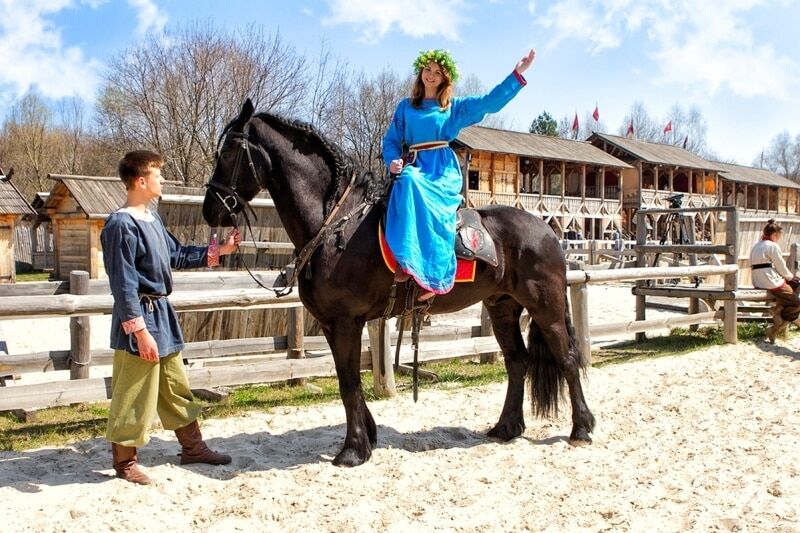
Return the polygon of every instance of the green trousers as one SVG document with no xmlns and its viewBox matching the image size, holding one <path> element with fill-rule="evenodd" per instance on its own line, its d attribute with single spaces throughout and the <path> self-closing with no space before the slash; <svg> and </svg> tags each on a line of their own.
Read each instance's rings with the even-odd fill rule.
<svg viewBox="0 0 800 533">
<path fill-rule="evenodd" d="M 149 432 L 157 413 L 165 429 L 174 430 L 185 426 L 196 420 L 200 412 L 200 406 L 194 403 L 180 352 L 176 352 L 160 359 L 158 363 L 144 361 L 139 357 L 123 350 L 115 350 L 112 374 L 112 396 L 108 420 L 106 436 L 108 441 L 130 447 L 141 447 L 149 442 Z"/>
</svg>

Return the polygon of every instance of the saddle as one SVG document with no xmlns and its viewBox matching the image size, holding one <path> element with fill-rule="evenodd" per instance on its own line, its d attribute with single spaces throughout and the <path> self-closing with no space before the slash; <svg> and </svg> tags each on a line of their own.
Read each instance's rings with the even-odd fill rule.
<svg viewBox="0 0 800 533">
<path fill-rule="evenodd" d="M 457 257 L 468 260 L 479 259 L 494 267 L 498 267 L 498 258 L 495 244 L 491 236 L 483 225 L 480 214 L 476 210 L 469 208 L 460 208 L 457 213 L 455 252 Z"/>
</svg>

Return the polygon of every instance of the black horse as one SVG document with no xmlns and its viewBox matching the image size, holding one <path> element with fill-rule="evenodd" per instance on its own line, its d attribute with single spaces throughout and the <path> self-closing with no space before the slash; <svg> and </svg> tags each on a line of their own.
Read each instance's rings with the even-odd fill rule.
<svg viewBox="0 0 800 533">
<path fill-rule="evenodd" d="M 361 209 L 372 202 L 376 181 L 368 174 L 357 176 L 351 160 L 310 126 L 266 113 L 254 114 L 253 104 L 247 99 L 238 117 L 228 124 L 220 140 L 216 166 L 204 199 L 203 214 L 209 226 L 232 225 L 234 215 L 263 188 L 270 192 L 283 225 L 302 258 L 308 258 L 298 275 L 299 298 L 320 324 L 333 352 L 347 424 L 344 446 L 332 462 L 336 465 L 357 466 L 368 460 L 377 441 L 376 425 L 363 397 L 360 375 L 361 337 L 365 322 L 383 316 L 393 276 L 383 263 L 378 240 L 379 209 Z M 527 375 L 531 382 L 531 399 L 535 413 L 543 417 L 558 412 L 558 403 L 566 380 L 571 401 L 573 425 L 569 441 L 573 444 L 590 443 L 595 419 L 586 405 L 580 381 L 580 364 L 566 298 L 565 260 L 557 237 L 542 220 L 522 210 L 505 206 L 491 206 L 478 209 L 498 248 L 499 264 L 496 268 L 479 262 L 474 283 L 459 283 L 451 292 L 435 297 L 430 313 L 449 313 L 482 301 L 486 305 L 509 375 L 508 389 L 500 419 L 487 435 L 506 441 L 521 435 L 525 428 L 523 416 L 524 383 Z M 520 329 L 520 315 L 525 308 L 531 316 L 527 349 Z"/>
</svg>

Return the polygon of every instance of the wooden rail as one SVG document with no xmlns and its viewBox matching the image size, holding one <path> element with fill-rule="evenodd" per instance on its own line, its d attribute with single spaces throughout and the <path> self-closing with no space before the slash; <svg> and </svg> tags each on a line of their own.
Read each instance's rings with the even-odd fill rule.
<svg viewBox="0 0 800 533">
<path fill-rule="evenodd" d="M 304 337 L 296 315 L 287 336 L 261 339 L 243 339 L 194 343 L 187 346 L 184 356 L 188 359 L 249 353 L 259 356 L 257 361 L 249 360 L 247 364 L 227 364 L 223 362 L 187 368 L 192 388 L 204 389 L 222 386 L 293 380 L 334 374 L 335 368 L 323 337 Z M 736 265 L 706 265 L 697 267 L 641 268 L 618 270 L 566 272 L 579 352 L 583 362 L 591 364 L 591 335 L 607 335 L 647 331 L 723 319 L 729 321 L 728 310 L 653 321 L 638 320 L 626 323 L 589 326 L 588 284 L 651 279 L 700 276 L 715 274 L 729 276 L 735 273 Z M 247 274 L 230 272 L 222 276 L 209 273 L 196 273 L 175 284 L 186 291 L 177 291 L 169 298 L 179 312 L 218 309 L 264 307 L 293 307 L 299 310 L 300 303 L 296 294 L 279 299 L 267 291 L 241 288 Z M 107 399 L 110 391 L 108 379 L 95 378 L 30 385 L 13 385 L 0 388 L 0 410 L 30 409 Z M 93 314 L 110 313 L 112 302 L 110 294 L 90 294 L 102 291 L 102 282 L 89 282 L 88 294 L 62 294 L 0 297 L 0 320 L 25 316 L 58 316 L 81 317 Z M 420 360 L 427 361 L 472 357 L 492 360 L 489 355 L 500 351 L 487 323 L 481 326 L 423 331 Z M 362 369 L 374 369 L 376 389 L 389 396 L 395 394 L 392 372 L 394 332 L 374 320 L 368 326 L 361 356 Z M 0 363 L 16 370 L 68 368 L 68 354 L 75 353 L 74 346 L 83 341 L 73 340 L 73 350 L 1 357 Z M 92 364 L 109 364 L 113 352 L 109 350 L 89 353 Z M 401 347 L 401 363 L 412 359 L 410 346 Z M 275 279 L 276 273 L 260 273 L 263 280 Z M 285 354 L 271 357 L 261 357 L 271 351 Z M 46 290 L 58 292 L 58 288 L 50 284 Z M 88 359 L 82 356 L 78 361 L 84 366 Z M 376 369 L 386 368 L 383 374 Z M 221 283 L 227 289 L 218 289 Z"/>
</svg>

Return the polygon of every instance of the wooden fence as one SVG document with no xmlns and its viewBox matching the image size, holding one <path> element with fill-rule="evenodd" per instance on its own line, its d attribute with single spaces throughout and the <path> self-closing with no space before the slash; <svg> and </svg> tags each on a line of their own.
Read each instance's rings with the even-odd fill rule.
<svg viewBox="0 0 800 533">
<path fill-rule="evenodd" d="M 262 289 L 254 288 L 246 274 L 234 272 L 184 274 L 170 300 L 179 313 L 227 309 L 287 307 L 291 314 L 286 336 L 224 340 L 189 343 L 183 355 L 191 363 L 187 373 L 193 389 L 207 389 L 223 386 L 275 382 L 335 375 L 335 365 L 324 338 L 303 336 L 302 306 L 296 294 L 279 299 Z M 0 376 L 45 371 L 70 369 L 72 380 L 0 387 L 0 411 L 40 408 L 109 399 L 111 378 L 88 378 L 89 365 L 109 365 L 113 354 L 111 350 L 89 351 L 87 316 L 98 314 L 110 314 L 113 301 L 104 280 L 86 280 L 87 273 L 75 273 L 69 294 L 62 291 L 64 284 L 19 284 L 0 298 L 0 320 L 27 317 L 71 317 L 71 350 L 0 356 Z M 735 332 L 736 314 L 730 315 L 728 309 L 655 320 L 640 320 L 589 327 L 588 284 L 634 280 L 734 274 L 736 265 L 707 265 L 694 267 L 653 268 L 595 271 L 569 271 L 567 277 L 579 350 L 584 363 L 590 364 L 591 336 L 642 332 L 721 320 L 725 321 L 726 341 L 736 342 L 735 336 L 728 335 L 732 324 Z M 456 328 L 435 328 L 422 330 L 420 361 L 446 360 L 497 353 L 499 349 L 486 320 L 480 325 Z M 370 323 L 362 339 L 361 369 L 387 369 L 386 373 L 374 372 L 376 391 L 389 396 L 396 394 L 392 372 L 396 334 L 378 320 Z M 278 273 L 264 271 L 255 273 L 264 284 L 273 284 Z M 410 362 L 413 356 L 410 346 L 402 346 L 401 363 Z M 379 349 L 381 335 L 384 339 L 382 353 Z"/>
</svg>

